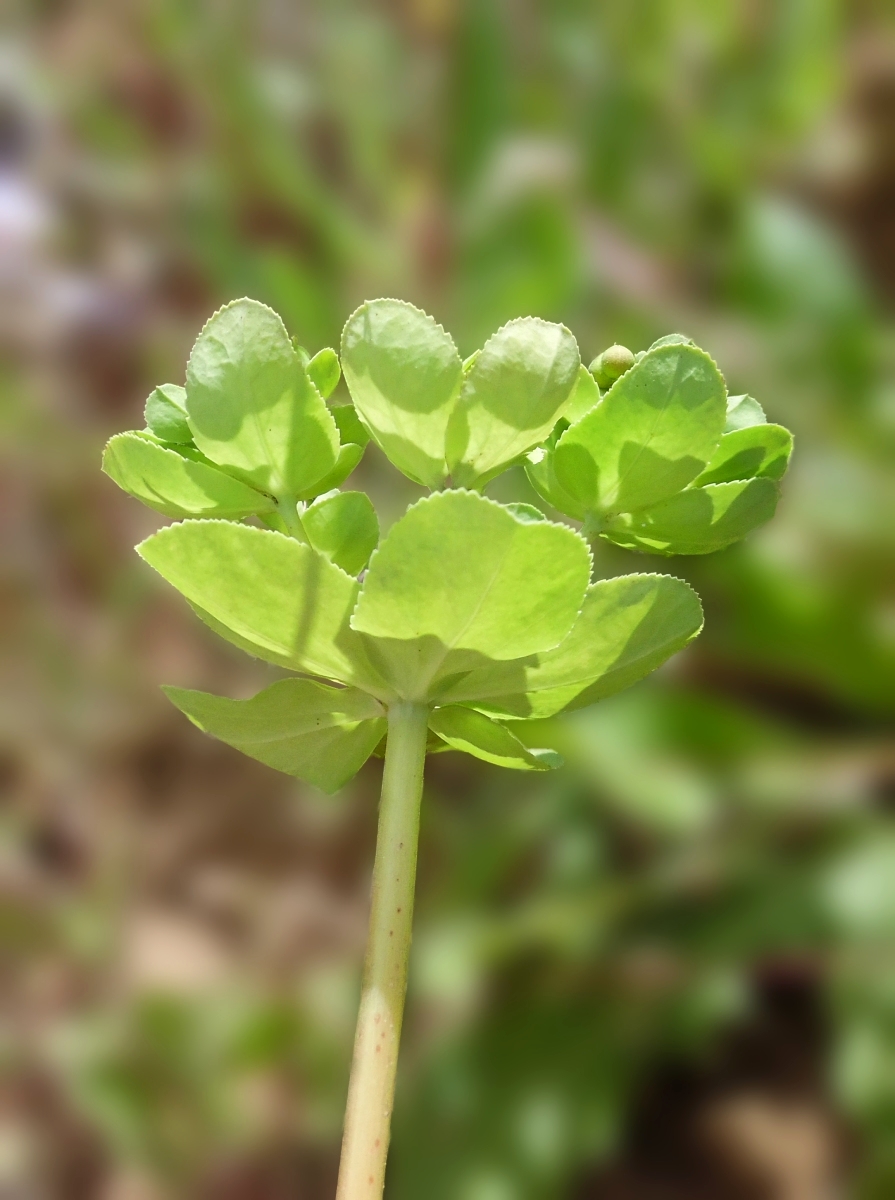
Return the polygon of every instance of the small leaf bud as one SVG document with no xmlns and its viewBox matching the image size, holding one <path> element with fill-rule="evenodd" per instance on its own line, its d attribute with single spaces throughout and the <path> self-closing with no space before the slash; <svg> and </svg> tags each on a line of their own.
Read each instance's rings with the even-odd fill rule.
<svg viewBox="0 0 895 1200">
<path fill-rule="evenodd" d="M 634 365 L 635 357 L 631 350 L 621 345 L 616 344 L 609 347 L 593 360 L 588 369 L 602 389 L 608 388 L 619 378 Z"/>
</svg>

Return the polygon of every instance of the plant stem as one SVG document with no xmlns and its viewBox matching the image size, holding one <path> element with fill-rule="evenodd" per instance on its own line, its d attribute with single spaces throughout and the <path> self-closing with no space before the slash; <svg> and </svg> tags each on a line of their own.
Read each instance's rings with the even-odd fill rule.
<svg viewBox="0 0 895 1200">
<path fill-rule="evenodd" d="M 285 494 L 276 498 L 278 512 L 284 523 L 290 536 L 303 543 L 307 543 L 308 539 L 298 512 L 297 502 L 294 497 Z"/>
<path fill-rule="evenodd" d="M 401 1026 L 404 1006 L 414 898 L 420 807 L 427 738 L 428 706 L 399 701 L 390 707 L 372 892 L 372 905 L 362 990 L 349 1088 L 336 1200 L 380 1200 L 383 1191 Z"/>
</svg>

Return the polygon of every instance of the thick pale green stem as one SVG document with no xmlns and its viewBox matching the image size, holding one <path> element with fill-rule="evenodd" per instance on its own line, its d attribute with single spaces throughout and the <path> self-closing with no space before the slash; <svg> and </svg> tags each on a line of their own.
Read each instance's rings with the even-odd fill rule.
<svg viewBox="0 0 895 1200">
<path fill-rule="evenodd" d="M 388 717 L 388 733 L 373 880 L 370 926 L 347 1106 L 336 1200 L 380 1200 L 383 1192 L 398 1052 L 404 1005 L 414 897 L 420 805 L 426 749 L 428 710 L 425 705 L 404 702 L 391 705 Z"/>
</svg>

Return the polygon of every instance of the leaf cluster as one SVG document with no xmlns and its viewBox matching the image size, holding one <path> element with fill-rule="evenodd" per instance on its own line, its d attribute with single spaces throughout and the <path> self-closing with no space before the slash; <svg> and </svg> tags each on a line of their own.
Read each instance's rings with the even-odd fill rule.
<svg viewBox="0 0 895 1200">
<path fill-rule="evenodd" d="M 384 745 L 388 705 L 406 701 L 428 706 L 431 750 L 454 748 L 506 767 L 542 771 L 560 763 L 555 752 L 530 748 L 525 723 L 590 704 L 642 678 L 691 640 L 702 626 L 701 603 L 686 583 L 666 575 L 640 574 L 591 582 L 590 532 L 633 549 L 698 554 L 730 543 L 772 513 L 791 440 L 748 396 L 730 399 L 712 359 L 677 334 L 635 357 L 616 346 L 596 366 L 615 379 L 604 396 L 567 328 L 531 317 L 510 321 L 463 363 L 450 337 L 433 319 L 404 301 L 380 300 L 364 304 L 345 323 L 340 358 L 328 347 L 312 357 L 292 342 L 276 313 L 252 300 L 225 305 L 203 328 L 189 358 L 185 387 L 162 385 L 146 401 L 146 430 L 120 434 L 107 445 L 103 468 L 121 487 L 165 515 L 189 519 L 163 529 L 137 547 L 143 558 L 182 593 L 202 620 L 232 644 L 294 673 L 247 701 L 174 688 L 165 692 L 197 726 L 251 756 L 332 792 Z M 338 491 L 371 438 L 406 476 L 432 489 L 380 539 L 376 513 L 364 492 Z M 549 520 L 530 504 L 498 504 L 481 493 L 492 478 L 519 462 L 547 502 L 584 525 L 583 532 Z M 327 405 L 343 371 L 353 404 Z"/>
</svg>

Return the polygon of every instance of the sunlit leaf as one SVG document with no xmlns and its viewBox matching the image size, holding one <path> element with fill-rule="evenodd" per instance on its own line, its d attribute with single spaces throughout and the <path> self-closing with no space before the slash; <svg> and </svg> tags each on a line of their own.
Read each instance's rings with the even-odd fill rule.
<svg viewBox="0 0 895 1200">
<path fill-rule="evenodd" d="M 792 434 L 785 428 L 772 424 L 759 424 L 739 429 L 724 435 L 706 469 L 694 482 L 694 486 L 763 477 L 779 480 L 786 471 L 793 446 Z"/>
<path fill-rule="evenodd" d="M 339 447 L 338 432 L 331 413 L 310 380 L 280 318 L 270 309 L 254 300 L 242 299 L 221 308 L 206 324 L 193 347 L 187 369 L 187 409 L 195 443 L 211 460 L 252 484 L 276 496 L 304 494 L 328 474 L 336 464 Z"/>
<path fill-rule="evenodd" d="M 449 416 L 458 395 L 462 377 L 462 364 L 452 339 L 431 317 L 404 301 L 385 299 L 366 303 L 350 317 L 343 331 L 341 352 L 342 368 L 358 415 L 392 463 L 412 479 L 433 488 L 440 486 L 446 476 L 445 437 Z"/>
<path fill-rule="evenodd" d="M 578 380 L 580 362 L 577 344 L 571 333 L 563 326 L 534 318 L 521 318 L 510 322 L 490 337 L 464 376 L 462 391 L 448 426 L 448 466 L 455 486 L 479 485 L 546 438 L 567 403 Z"/>
<path fill-rule="evenodd" d="M 185 389 L 175 384 L 162 384 L 155 388 L 147 399 L 144 412 L 147 428 L 163 442 L 191 444 L 194 439 L 187 420 Z"/>
<path fill-rule="evenodd" d="M 706 465 L 720 439 L 725 422 L 726 400 L 724 381 L 710 357 L 690 344 L 669 344 L 652 351 L 628 371 L 607 392 L 598 406 L 563 434 L 555 449 L 554 471 L 561 486 L 588 510 L 605 513 L 628 512 L 671 496 L 691 482 Z"/>
<path fill-rule="evenodd" d="M 210 465 L 195 461 L 149 440 L 137 433 L 129 432 L 114 436 L 106 446 L 103 457 L 103 470 L 125 491 L 155 510 L 172 517 L 203 516 L 235 519 L 273 511 L 275 505 L 272 499 Z"/>
<path fill-rule="evenodd" d="M 364 492 L 347 491 L 321 496 L 302 513 L 302 523 L 310 543 L 350 575 L 356 576 L 366 565 L 379 539 L 378 519 L 371 501 Z"/>
<path fill-rule="evenodd" d="M 334 349 L 327 347 L 317 352 L 309 361 L 306 366 L 307 374 L 323 398 L 327 399 L 335 389 L 341 376 L 341 370 L 337 354 Z"/>
<path fill-rule="evenodd" d="M 379 640 L 377 651 L 396 686 L 407 696 L 420 698 L 437 675 L 469 667 L 482 658 L 509 659 L 552 648 L 565 637 L 577 617 L 589 578 L 590 556 L 585 542 L 569 528 L 544 521 L 522 520 L 500 505 L 468 491 L 451 491 L 436 494 L 416 503 L 392 529 L 372 557 L 357 607 L 351 619 L 352 628 Z"/>
<path fill-rule="evenodd" d="M 762 407 L 753 397 L 744 394 L 742 395 L 728 397 L 727 406 L 727 416 L 724 432 L 729 433 L 733 431 L 766 423 L 766 416 Z"/>
<path fill-rule="evenodd" d="M 778 498 L 778 486 L 772 479 L 760 478 L 744 481 L 723 483 L 691 488 L 670 499 L 636 513 L 617 518 L 603 530 L 604 536 L 622 546 L 643 552 L 671 555 L 698 555 L 717 551 L 739 540 L 773 516 Z"/>
<path fill-rule="evenodd" d="M 343 445 L 351 443 L 362 446 L 366 446 L 370 439 L 370 434 L 360 420 L 353 405 L 349 403 L 333 406 L 330 410 L 338 427 L 340 439 Z"/>
<path fill-rule="evenodd" d="M 356 602 L 359 584 L 316 550 L 280 533 L 220 521 L 192 521 L 167 527 L 140 544 L 137 552 L 193 605 L 209 616 L 218 632 L 259 657 L 299 671 L 354 685 L 379 696 L 386 690 L 367 661 L 362 639 L 349 627 L 348 618 Z"/>
<path fill-rule="evenodd" d="M 561 756 L 550 750 L 530 750 L 504 725 L 475 710 L 458 706 L 448 706 L 436 709 L 430 714 L 429 727 L 452 748 L 497 765 L 514 769 L 529 770 L 549 770 L 563 765 Z"/>
<path fill-rule="evenodd" d="M 303 491 L 296 492 L 296 500 L 307 500 L 330 491 L 340 486 L 353 472 L 363 457 L 365 445 L 350 442 L 340 447 L 339 454 L 335 465 L 327 475 L 320 479 L 311 487 Z"/>
<path fill-rule="evenodd" d="M 561 414 L 562 419 L 573 425 L 598 404 L 601 398 L 601 391 L 595 379 L 588 369 L 581 364 L 576 383 L 569 400 Z"/>
<path fill-rule="evenodd" d="M 577 499 L 566 492 L 556 477 L 553 452 L 538 448 L 528 456 L 525 463 L 526 474 L 533 487 L 546 502 L 559 511 L 579 520 L 583 520 L 586 515 L 586 509 Z"/>
<path fill-rule="evenodd" d="M 337 688 L 306 679 L 282 679 L 249 700 L 235 700 L 198 691 L 171 687 L 162 688 L 168 697 L 201 730 L 277 770 L 302 779 L 328 792 L 335 792 L 358 771 L 386 732 L 386 711 L 376 699 L 353 688 Z"/>
<path fill-rule="evenodd" d="M 599 581 L 589 587 L 581 613 L 570 633 L 557 648 L 519 664 L 488 664 L 446 683 L 437 696 L 438 701 L 470 704 L 499 716 L 516 717 L 544 717 L 585 706 L 619 691 L 647 675 L 693 639 L 702 627 L 703 615 L 699 598 L 686 582 L 664 575 L 640 574 Z"/>
</svg>

